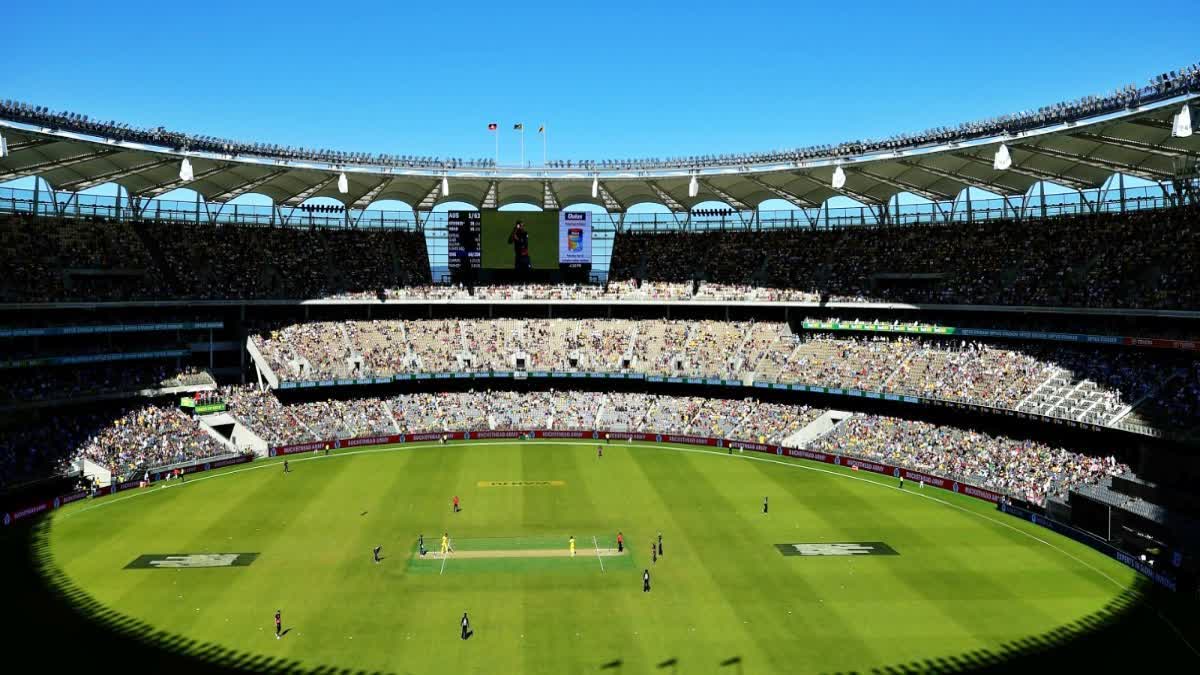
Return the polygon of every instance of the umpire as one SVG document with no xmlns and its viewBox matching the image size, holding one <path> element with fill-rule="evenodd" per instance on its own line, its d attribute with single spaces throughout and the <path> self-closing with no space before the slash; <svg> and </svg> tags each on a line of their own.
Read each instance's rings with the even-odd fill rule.
<svg viewBox="0 0 1200 675">
<path fill-rule="evenodd" d="M 648 570 L 649 569 L 645 569 L 643 575 L 643 592 L 650 592 L 650 576 Z M 464 619 L 465 621 L 465 614 Z"/>
<path fill-rule="evenodd" d="M 469 619 L 466 611 L 461 618 L 461 639 L 466 640 L 470 632 L 470 626 Z"/>
</svg>

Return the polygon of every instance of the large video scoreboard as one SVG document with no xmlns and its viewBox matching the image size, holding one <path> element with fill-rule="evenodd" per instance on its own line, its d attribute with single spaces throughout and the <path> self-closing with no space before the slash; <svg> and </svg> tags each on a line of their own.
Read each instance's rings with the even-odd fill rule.
<svg viewBox="0 0 1200 675">
<path fill-rule="evenodd" d="M 592 214 L 588 212 L 483 210 L 479 211 L 447 211 L 447 243 L 448 265 L 452 278 L 463 282 L 516 281 L 542 281 L 555 282 L 567 279 L 585 279 L 591 268 L 592 256 Z"/>
<path fill-rule="evenodd" d="M 448 265 L 452 273 L 465 269 L 478 270 L 481 265 L 481 213 L 477 211 L 447 211 L 448 225 L 447 231 L 448 241 L 448 252 L 449 256 Z"/>
</svg>

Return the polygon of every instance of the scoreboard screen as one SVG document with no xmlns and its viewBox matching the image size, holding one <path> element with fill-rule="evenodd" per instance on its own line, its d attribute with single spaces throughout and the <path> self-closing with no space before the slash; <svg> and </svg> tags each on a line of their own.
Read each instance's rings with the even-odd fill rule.
<svg viewBox="0 0 1200 675">
<path fill-rule="evenodd" d="M 448 267 L 453 272 L 465 269 L 479 270 L 481 261 L 480 237 L 481 233 L 481 215 L 479 211 L 448 211 L 447 216 L 448 222 L 447 231 Z"/>
</svg>

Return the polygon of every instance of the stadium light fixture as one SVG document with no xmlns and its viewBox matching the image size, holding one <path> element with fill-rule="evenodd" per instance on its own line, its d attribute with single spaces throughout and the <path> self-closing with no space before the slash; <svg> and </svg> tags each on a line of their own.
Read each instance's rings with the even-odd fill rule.
<svg viewBox="0 0 1200 675">
<path fill-rule="evenodd" d="M 688 196 L 691 198 L 695 198 L 698 193 L 698 180 L 695 174 L 693 174 L 690 179 L 688 189 Z"/>
<path fill-rule="evenodd" d="M 598 176 L 594 176 L 594 177 L 591 189 L 591 196 L 593 199 L 597 198 L 599 186 L 598 181 Z"/>
<path fill-rule="evenodd" d="M 194 172 L 191 164 L 188 158 L 184 157 L 182 161 L 179 173 L 180 180 L 185 181 L 192 181 L 194 178 Z"/>
<path fill-rule="evenodd" d="M 846 182 L 846 176 L 841 166 L 837 166 L 832 176 L 832 180 L 831 184 L 834 189 L 840 189 L 844 187 Z"/>
<path fill-rule="evenodd" d="M 1179 113 L 1175 115 L 1172 127 L 1172 137 L 1184 138 L 1192 136 L 1193 132 L 1191 117 L 1190 107 L 1186 102 Z"/>
<path fill-rule="evenodd" d="M 348 180 L 346 174 L 343 172 L 341 172 L 338 178 L 337 184 L 338 190 L 342 195 L 348 193 Z"/>
<path fill-rule="evenodd" d="M 1006 145 L 1001 144 L 997 150 L 994 157 L 993 168 L 998 171 L 1004 171 L 1009 169 L 1012 165 L 1012 161 L 1010 153 Z"/>
<path fill-rule="evenodd" d="M 443 197 L 448 196 L 450 193 L 449 184 L 447 175 L 443 175 L 441 186 L 441 193 Z"/>
</svg>

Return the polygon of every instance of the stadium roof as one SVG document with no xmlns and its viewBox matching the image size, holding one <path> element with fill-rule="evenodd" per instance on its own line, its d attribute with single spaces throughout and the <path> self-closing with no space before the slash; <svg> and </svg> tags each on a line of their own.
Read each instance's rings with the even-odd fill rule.
<svg viewBox="0 0 1200 675">
<path fill-rule="evenodd" d="M 1200 133 L 1184 139 L 1171 136 L 1172 119 L 1184 106 L 1200 98 L 1200 91 L 1190 90 L 1088 116 L 1048 118 L 1047 123 L 1016 125 L 1022 129 L 971 136 L 945 132 L 932 141 L 914 137 L 889 143 L 851 144 L 793 154 L 753 155 L 692 165 L 588 163 L 583 167 L 498 167 L 481 164 L 398 162 L 358 154 L 337 156 L 341 161 L 290 156 L 268 150 L 235 153 L 172 147 L 176 134 L 159 131 L 167 140 L 158 145 L 135 134 L 118 133 L 125 125 L 71 124 L 46 116 L 46 126 L 0 109 L 0 129 L 10 154 L 0 160 L 0 181 L 39 175 L 54 191 L 77 192 L 110 182 L 122 185 L 133 199 L 151 199 L 181 187 L 193 189 L 211 203 L 223 203 L 250 192 L 268 196 L 277 204 L 294 206 L 314 197 L 330 197 L 358 210 L 382 199 L 400 200 L 421 211 L 445 202 L 466 202 L 485 209 L 526 202 L 549 209 L 590 202 L 617 214 L 640 202 L 660 203 L 674 211 L 684 211 L 703 201 L 720 201 L 738 210 L 753 209 L 766 200 L 781 199 L 803 209 L 817 206 L 839 194 L 872 206 L 884 204 L 901 192 L 936 201 L 952 201 L 964 188 L 975 187 L 1007 197 L 1024 195 L 1042 180 L 1076 190 L 1100 187 L 1117 172 L 1162 184 L 1183 173 L 1194 173 L 1200 160 Z M 994 170 L 993 157 L 1002 143 L 1010 150 L 1012 165 L 1008 170 Z M 844 187 L 832 188 L 832 176 L 839 165 L 846 173 Z M 190 181 L 180 178 L 181 161 L 186 157 L 194 171 Z M 343 171 L 347 178 L 347 193 L 339 192 L 338 178 Z"/>
</svg>

